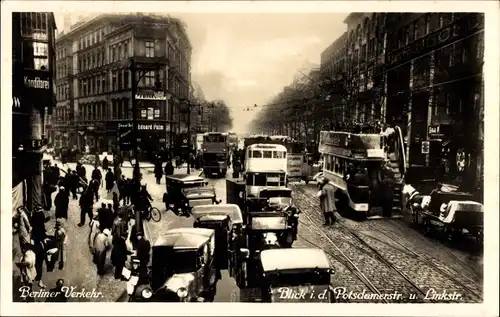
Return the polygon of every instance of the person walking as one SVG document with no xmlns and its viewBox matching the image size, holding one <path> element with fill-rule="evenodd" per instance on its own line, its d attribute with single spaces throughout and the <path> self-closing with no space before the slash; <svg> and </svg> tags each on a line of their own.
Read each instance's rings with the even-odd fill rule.
<svg viewBox="0 0 500 317">
<path fill-rule="evenodd" d="M 65 230 L 64 230 L 62 225 L 64 220 L 62 219 L 57 219 L 56 222 L 55 227 L 55 231 L 54 236 L 59 254 L 59 261 L 58 266 L 59 270 L 63 270 L 65 261 L 66 261 L 66 256 L 67 236 Z"/>
<path fill-rule="evenodd" d="M 107 254 L 111 246 L 109 240 L 111 234 L 108 228 L 98 233 L 95 238 L 94 243 L 94 262 L 97 268 L 97 274 L 101 275 L 105 274 L 104 268 Z"/>
<path fill-rule="evenodd" d="M 102 162 L 102 166 L 103 170 L 108 170 L 109 166 L 109 161 L 106 156 L 105 157 Z"/>
<path fill-rule="evenodd" d="M 113 223 L 113 219 L 112 215 L 109 215 L 108 210 L 105 203 L 101 203 L 101 207 L 99 207 L 97 211 L 99 220 L 100 228 L 101 231 L 105 229 L 109 229 L 111 230 Z"/>
<path fill-rule="evenodd" d="M 32 227 L 29 220 L 28 216 L 26 213 L 24 208 L 20 207 L 17 210 L 15 215 L 13 219 L 14 228 L 18 235 L 21 250 L 25 244 L 30 243 L 31 239 L 31 235 Z"/>
<path fill-rule="evenodd" d="M 68 218 L 68 212 L 69 198 L 67 194 L 66 190 L 64 186 L 60 186 L 59 191 L 56 196 L 54 201 L 55 207 L 55 218 L 63 218 L 67 220 Z"/>
<path fill-rule="evenodd" d="M 327 226 L 335 223 L 336 220 L 335 215 L 335 201 L 334 192 L 332 186 L 326 186 L 329 182 L 327 178 L 323 178 L 318 182 L 319 188 L 319 192 L 318 190 L 317 196 L 320 201 L 320 207 L 323 213 L 325 220 L 324 226 Z"/>
<path fill-rule="evenodd" d="M 36 268 L 36 255 L 34 251 L 34 246 L 30 243 L 26 243 L 22 248 L 22 255 L 20 261 L 16 262 L 16 266 L 20 269 L 21 277 L 21 283 L 25 288 L 26 286 L 31 294 L 33 286 L 34 281 L 35 282 L 37 274 Z M 28 298 L 23 298 L 27 301 L 33 302 L 35 300 L 31 297 L 26 297 Z"/>
<path fill-rule="evenodd" d="M 168 161 L 167 161 L 164 170 L 165 168 L 165 173 L 166 179 L 169 175 L 173 175 L 174 173 L 174 167 L 171 160 L 170 160 Z"/>
<path fill-rule="evenodd" d="M 111 255 L 111 259 L 113 266 L 114 264 L 115 270 L 114 275 L 115 279 L 121 279 L 123 269 L 125 265 L 127 258 L 127 248 L 126 244 L 127 234 L 113 241 L 113 247 Z"/>
<path fill-rule="evenodd" d="M 35 281 L 37 281 L 40 288 L 46 288 L 42 281 L 43 269 L 43 263 L 45 256 L 45 248 L 44 244 L 47 237 L 45 223 L 47 220 L 42 207 L 38 206 L 35 209 L 31 218 L 32 234 L 32 238 L 33 250 L 36 256 L 36 260 L 35 264 L 36 274 Z"/>
<path fill-rule="evenodd" d="M 95 238 L 100 231 L 100 223 L 97 211 L 93 211 L 93 217 L 90 223 L 90 228 L 88 241 L 89 247 L 92 253 L 93 253 L 94 249 L 94 242 Z"/>
<path fill-rule="evenodd" d="M 115 179 L 115 177 L 110 167 L 109 169 L 108 167 L 107 172 L 105 178 L 106 185 L 106 189 L 109 194 L 113 188 Z"/>
<path fill-rule="evenodd" d="M 127 236 L 127 229 L 128 229 L 126 221 L 124 220 L 125 216 L 123 211 L 121 211 L 118 216 L 115 220 L 112 227 L 113 241 L 113 245 L 120 239 L 124 236 Z"/>
<path fill-rule="evenodd" d="M 123 175 L 122 177 L 122 171 L 119 163 L 117 162 L 114 167 L 114 174 L 116 182 L 117 182 L 121 179 L 122 179 Z"/>
<path fill-rule="evenodd" d="M 80 217 L 80 222 L 77 226 L 82 227 L 85 223 L 86 215 L 88 215 L 90 220 L 92 218 L 93 198 L 93 194 L 92 190 L 89 188 L 81 195 L 79 203 L 81 208 Z"/>
<path fill-rule="evenodd" d="M 161 183 L 161 179 L 163 175 L 162 161 L 159 159 L 158 158 L 155 164 L 154 172 L 156 180 L 156 183 L 159 184 Z"/>
<path fill-rule="evenodd" d="M 73 170 L 71 173 L 69 188 L 69 192 L 71 192 L 72 196 L 73 199 L 76 200 L 78 199 L 77 194 L 77 189 L 79 186 L 80 181 L 80 177 L 78 175 L 76 170 Z"/>
<path fill-rule="evenodd" d="M 136 235 L 137 239 L 136 243 L 137 257 L 137 258 L 140 262 L 140 267 L 143 268 L 147 268 L 148 262 L 149 264 L 151 246 L 150 242 L 146 239 L 145 238 L 143 232 L 139 229 Z"/>
<path fill-rule="evenodd" d="M 98 188 L 99 187 L 102 186 L 102 174 L 98 167 L 98 164 L 96 164 L 93 171 L 92 170 L 91 179 L 93 180 L 97 180 L 99 184 Z"/>
</svg>

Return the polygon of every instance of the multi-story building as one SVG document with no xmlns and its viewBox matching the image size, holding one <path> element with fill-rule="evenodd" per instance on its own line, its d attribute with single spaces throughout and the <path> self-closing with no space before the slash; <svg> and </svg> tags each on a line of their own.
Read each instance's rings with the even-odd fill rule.
<svg viewBox="0 0 500 317">
<path fill-rule="evenodd" d="M 131 125 L 132 117 L 132 80 L 138 81 L 137 90 L 136 117 L 138 121 L 138 136 L 141 152 L 150 153 L 173 145 L 176 135 L 181 129 L 186 115 L 179 113 L 179 99 L 189 98 L 190 84 L 190 76 L 191 46 L 182 21 L 172 17 L 135 14 L 124 15 L 102 14 L 88 21 L 74 25 L 69 32 L 58 38 L 57 43 L 62 51 L 67 42 L 71 43 L 71 49 L 67 48 L 65 53 L 70 54 L 70 59 L 68 82 L 61 78 L 62 93 L 58 94 L 61 104 L 65 102 L 65 84 L 69 82 L 68 96 L 73 98 L 72 110 L 58 112 L 55 121 L 61 122 L 65 115 L 73 116 L 73 121 L 68 121 L 76 131 L 76 141 L 70 138 L 70 145 L 77 145 L 80 149 L 87 145 L 100 151 L 119 151 L 119 126 Z M 154 100 L 155 83 L 159 80 L 162 84 L 162 90 L 171 98 Z M 133 79 L 129 67 L 132 58 L 138 67 L 137 78 Z M 55 133 L 64 131 L 64 124 Z M 70 101 L 67 108 L 71 108 Z"/>
<path fill-rule="evenodd" d="M 405 14 L 388 14 L 387 28 L 388 32 L 386 66 L 385 71 L 387 75 L 387 121 L 401 125 L 406 135 L 409 167 L 426 167 L 436 171 L 442 158 L 447 157 L 450 168 L 450 175 L 454 175 L 457 168 L 457 155 L 465 156 L 469 169 L 465 174 L 468 178 L 467 182 L 473 186 L 482 173 L 478 167 L 482 165 L 482 109 L 484 108 L 482 86 L 482 74 L 484 31 L 484 15 L 476 13 L 405 13 Z M 454 182 L 451 176 L 448 181 Z"/>
<path fill-rule="evenodd" d="M 333 103 L 348 107 L 341 120 L 371 121 L 379 119 L 384 122 L 401 126 L 406 140 L 409 167 L 423 167 L 434 171 L 445 153 L 450 162 L 451 170 L 456 166 L 457 154 L 468 157 L 466 165 L 470 167 L 470 184 L 474 183 L 482 174 L 483 117 L 484 99 L 482 72 L 484 39 L 484 15 L 475 13 L 352 13 L 345 20 L 348 33 L 343 35 L 321 54 L 323 75 L 338 83 L 326 87 L 345 98 L 345 103 L 332 97 Z M 331 66 L 342 59 L 337 52 L 345 52 L 345 70 Z M 341 50 L 342 42 L 346 45 L 345 50 Z"/>
<path fill-rule="evenodd" d="M 27 198 L 25 203 L 30 211 L 34 205 L 42 205 L 41 184 L 42 151 L 45 138 L 44 120 L 55 105 L 54 90 L 54 71 L 55 59 L 54 48 L 56 24 L 53 13 L 43 12 L 13 12 L 12 17 L 12 82 L 13 86 L 12 95 L 13 99 L 12 110 L 12 151 L 13 155 L 12 180 L 14 187 L 25 179 Z"/>
</svg>

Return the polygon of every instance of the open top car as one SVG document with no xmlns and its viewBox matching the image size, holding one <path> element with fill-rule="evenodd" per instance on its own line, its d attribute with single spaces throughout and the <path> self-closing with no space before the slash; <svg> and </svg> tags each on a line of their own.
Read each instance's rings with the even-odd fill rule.
<svg viewBox="0 0 500 317">
<path fill-rule="evenodd" d="M 333 302 L 333 294 L 331 284 L 331 278 L 334 271 L 331 267 L 327 257 L 323 250 L 314 248 L 294 248 L 292 249 L 283 249 L 263 250 L 260 256 L 260 265 L 261 273 L 259 277 L 262 290 L 262 301 L 267 302 Z M 297 298 L 292 294 L 304 294 L 302 298 Z"/>
<path fill-rule="evenodd" d="M 181 214 L 189 216 L 193 206 L 215 204 L 222 202 L 217 200 L 215 190 L 213 187 L 208 187 L 208 183 L 204 178 L 197 176 L 185 174 L 175 174 L 167 177 L 167 192 L 164 196 L 163 202 L 165 203 L 167 210 L 172 209 L 177 215 Z"/>
</svg>

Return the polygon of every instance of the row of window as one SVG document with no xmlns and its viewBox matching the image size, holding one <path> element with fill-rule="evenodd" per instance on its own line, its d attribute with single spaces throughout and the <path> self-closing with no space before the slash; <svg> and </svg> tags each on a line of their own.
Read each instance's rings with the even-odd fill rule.
<svg viewBox="0 0 500 317">
<path fill-rule="evenodd" d="M 56 92 L 56 97 L 58 101 L 62 100 L 66 100 L 70 99 L 69 90 L 69 84 L 59 84 L 55 86 Z"/>
<path fill-rule="evenodd" d="M 246 185 L 251 186 L 286 186 L 285 174 L 279 173 L 248 173 L 246 177 Z"/>
<path fill-rule="evenodd" d="M 65 107 L 56 107 L 54 111 L 55 122 L 58 123 L 68 123 L 70 118 L 69 117 L 69 109 Z"/>
<path fill-rule="evenodd" d="M 249 158 L 265 158 L 272 159 L 270 158 L 279 159 L 285 159 L 286 157 L 286 152 L 282 151 L 264 150 L 251 150 L 253 151 L 249 151 Z"/>
<path fill-rule="evenodd" d="M 58 79 L 66 77 L 69 75 L 69 71 L 70 69 L 66 62 L 60 61 L 56 63 L 56 78 Z"/>
<path fill-rule="evenodd" d="M 48 32 L 50 24 L 49 19 L 49 13 L 41 12 L 21 12 L 20 15 L 20 24 L 21 35 L 26 38 L 30 38 L 34 40 L 43 41 L 48 41 Z"/>
<path fill-rule="evenodd" d="M 129 46 L 130 40 L 128 39 L 126 40 L 121 42 L 113 45 L 109 47 L 110 55 L 110 62 L 112 63 L 127 58 L 131 56 L 130 48 Z"/>
<path fill-rule="evenodd" d="M 92 51 L 82 54 L 78 56 L 79 70 L 81 72 L 90 70 L 107 64 L 106 59 L 105 52 L 104 48 L 101 47 Z"/>
<path fill-rule="evenodd" d="M 97 30 L 85 35 L 81 37 L 78 43 L 78 49 L 81 50 L 91 46 L 95 44 L 100 43 L 103 39 L 106 32 L 105 28 L 101 28 L 100 30 Z"/>
<path fill-rule="evenodd" d="M 66 47 L 63 47 L 63 48 L 56 51 L 56 60 L 58 60 L 66 57 L 67 50 Z"/>
<path fill-rule="evenodd" d="M 131 104 L 127 98 L 122 99 L 116 99 L 112 100 L 111 112 L 109 113 L 107 104 L 104 102 L 100 103 L 84 104 L 79 105 L 79 116 L 80 120 L 85 121 L 97 121 L 116 120 L 127 119 L 132 118 L 131 108 Z"/>
<path fill-rule="evenodd" d="M 335 156 L 328 154 L 323 154 L 324 162 L 324 169 L 333 173 L 341 177 L 345 176 L 347 166 L 348 164 L 347 159 L 340 157 Z"/>
<path fill-rule="evenodd" d="M 24 67 L 28 69 L 41 70 L 49 70 L 49 48 L 48 43 L 45 42 L 31 41 L 26 40 L 22 42 L 22 56 L 21 56 L 23 63 Z"/>
</svg>

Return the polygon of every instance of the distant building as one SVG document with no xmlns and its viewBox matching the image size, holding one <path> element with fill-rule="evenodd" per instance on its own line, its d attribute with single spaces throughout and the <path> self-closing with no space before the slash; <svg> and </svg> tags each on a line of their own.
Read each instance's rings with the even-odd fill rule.
<svg viewBox="0 0 500 317">
<path fill-rule="evenodd" d="M 190 97 L 190 68 L 192 48 L 182 21 L 169 17 L 138 14 L 121 15 L 113 14 L 102 14 L 73 26 L 69 32 L 58 37 L 57 42 L 58 69 L 57 92 L 59 108 L 54 119 L 54 143 L 59 146 L 72 145 L 82 148 L 87 145 L 100 151 L 119 150 L 119 126 L 130 124 L 132 120 L 132 103 L 131 94 L 132 80 L 128 59 L 134 58 L 137 64 L 149 66 L 158 70 L 145 73 L 138 83 L 137 95 L 152 96 L 154 89 L 154 84 L 158 76 L 169 99 L 165 100 L 137 100 L 137 118 L 139 122 L 139 139 L 142 152 L 154 152 L 163 147 L 173 146 L 180 128 L 186 118 L 179 113 L 179 99 Z"/>
</svg>

